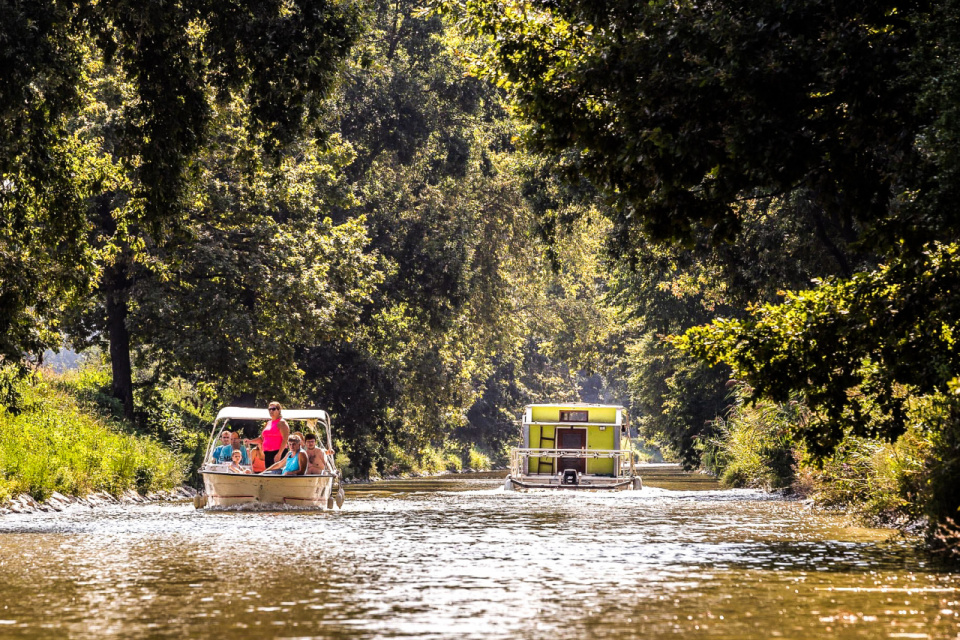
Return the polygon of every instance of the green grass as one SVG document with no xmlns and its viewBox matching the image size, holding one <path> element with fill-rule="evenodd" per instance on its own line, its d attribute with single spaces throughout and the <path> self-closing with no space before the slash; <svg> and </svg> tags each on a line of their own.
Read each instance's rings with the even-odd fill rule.
<svg viewBox="0 0 960 640">
<path fill-rule="evenodd" d="M 130 488 L 141 492 L 172 488 L 181 484 L 185 476 L 185 462 L 154 438 L 123 433 L 118 423 L 101 417 L 90 406 L 97 398 L 80 392 L 95 388 L 101 381 L 81 378 L 102 374 L 84 370 L 66 385 L 53 375 L 44 373 L 17 383 L 18 413 L 0 406 L 0 502 L 20 493 L 27 493 L 38 500 L 47 499 L 54 491 L 81 496 L 102 490 L 116 495 Z"/>
<path fill-rule="evenodd" d="M 816 501 L 823 506 L 850 509 L 868 523 L 887 525 L 916 520 L 923 515 L 924 503 L 930 498 L 925 495 L 924 486 L 928 478 L 925 472 L 926 463 L 932 452 L 930 436 L 920 427 L 912 426 L 893 443 L 866 438 L 848 436 L 820 469 L 812 469 Z"/>
</svg>

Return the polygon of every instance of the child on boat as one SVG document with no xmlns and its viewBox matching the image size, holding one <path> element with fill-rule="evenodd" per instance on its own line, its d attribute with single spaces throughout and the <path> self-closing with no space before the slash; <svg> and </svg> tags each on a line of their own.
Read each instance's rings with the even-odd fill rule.
<svg viewBox="0 0 960 640">
<path fill-rule="evenodd" d="M 234 473 L 242 473 L 249 474 L 252 472 L 248 469 L 246 469 L 241 465 L 243 458 L 240 450 L 233 450 L 231 463 L 227 470 Z"/>
</svg>

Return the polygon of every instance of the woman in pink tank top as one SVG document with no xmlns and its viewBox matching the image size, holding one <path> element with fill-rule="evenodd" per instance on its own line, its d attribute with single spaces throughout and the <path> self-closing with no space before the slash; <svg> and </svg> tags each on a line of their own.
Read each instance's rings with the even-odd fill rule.
<svg viewBox="0 0 960 640">
<path fill-rule="evenodd" d="M 289 436 L 289 424 L 281 417 L 282 407 L 278 402 L 274 401 L 269 404 L 270 421 L 265 426 L 259 438 L 251 439 L 245 442 L 261 445 L 264 455 L 265 468 L 268 468 L 277 460 Z"/>
</svg>

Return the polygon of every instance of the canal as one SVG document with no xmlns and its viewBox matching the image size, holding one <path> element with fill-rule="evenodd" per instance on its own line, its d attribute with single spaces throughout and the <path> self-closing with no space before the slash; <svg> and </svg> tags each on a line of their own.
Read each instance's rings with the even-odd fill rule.
<svg viewBox="0 0 960 640">
<path fill-rule="evenodd" d="M 350 487 L 342 512 L 198 512 L 188 503 L 73 509 L 62 513 L 0 516 L 0 638 L 513 638 L 553 640 L 571 638 L 960 638 L 960 576 L 930 564 L 890 532 L 856 527 L 840 517 L 814 513 L 802 503 L 748 490 L 720 490 L 709 478 L 659 466 L 646 471 L 643 491 L 612 493 L 504 493 L 497 478 L 480 476 L 386 482 Z"/>
</svg>

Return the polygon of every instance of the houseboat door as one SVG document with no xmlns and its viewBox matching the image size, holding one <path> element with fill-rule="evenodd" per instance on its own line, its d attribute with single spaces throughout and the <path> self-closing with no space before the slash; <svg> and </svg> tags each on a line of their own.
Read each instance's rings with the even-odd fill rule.
<svg viewBox="0 0 960 640">
<path fill-rule="evenodd" d="M 557 448 L 562 449 L 586 449 L 586 430 L 575 428 L 556 428 Z M 586 473 L 586 460 L 583 458 L 559 458 L 557 468 L 558 473 L 568 469 L 574 469 L 582 473 Z"/>
</svg>

